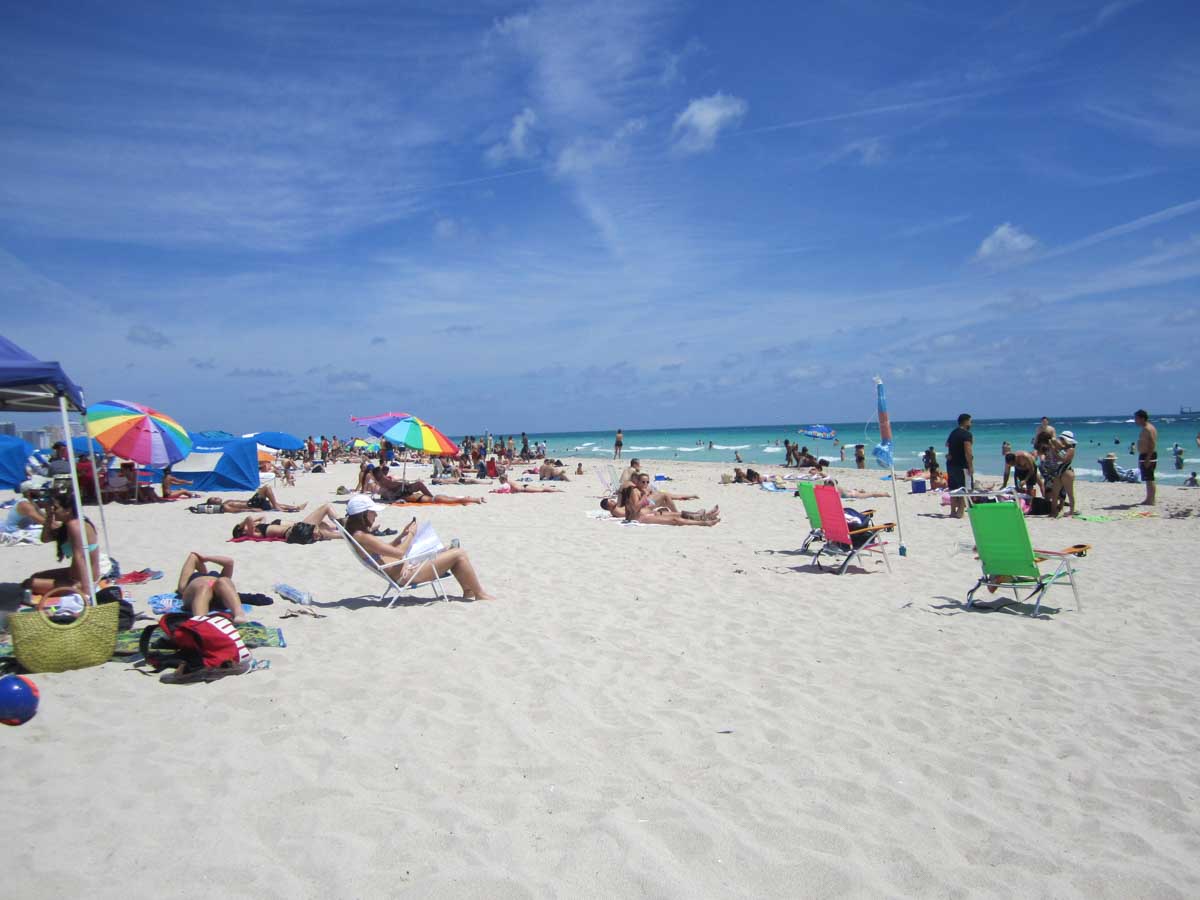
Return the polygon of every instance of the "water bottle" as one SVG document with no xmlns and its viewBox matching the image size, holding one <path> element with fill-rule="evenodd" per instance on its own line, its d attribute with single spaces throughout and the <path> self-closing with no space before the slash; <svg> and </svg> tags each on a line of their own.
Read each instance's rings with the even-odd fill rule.
<svg viewBox="0 0 1200 900">
<path fill-rule="evenodd" d="M 302 605 L 311 605 L 313 601 L 312 595 L 308 592 L 283 583 L 274 584 L 274 589 L 279 595 L 292 602 Z"/>
</svg>

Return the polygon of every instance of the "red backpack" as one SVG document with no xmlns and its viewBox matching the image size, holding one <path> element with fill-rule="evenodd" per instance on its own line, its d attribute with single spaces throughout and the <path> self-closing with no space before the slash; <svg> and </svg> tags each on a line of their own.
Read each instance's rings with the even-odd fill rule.
<svg viewBox="0 0 1200 900">
<path fill-rule="evenodd" d="M 140 641 L 141 654 L 156 671 L 169 666 L 181 666 L 185 670 L 239 670 L 249 663 L 251 656 L 232 620 L 223 612 L 211 612 L 202 616 L 189 616 L 185 614 L 169 614 L 162 617 L 159 622 L 144 629 Z M 160 629 L 163 634 L 154 641 L 155 629 Z"/>
</svg>

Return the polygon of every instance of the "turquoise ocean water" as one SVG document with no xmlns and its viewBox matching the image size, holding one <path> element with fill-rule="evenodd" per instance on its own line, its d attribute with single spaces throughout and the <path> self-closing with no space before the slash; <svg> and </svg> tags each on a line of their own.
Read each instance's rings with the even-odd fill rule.
<svg viewBox="0 0 1200 900">
<path fill-rule="evenodd" d="M 812 423 L 786 425 L 727 427 L 722 426 L 661 430 L 625 430 L 623 457 L 637 456 L 647 460 L 690 460 L 734 464 L 735 450 L 749 465 L 782 465 L 784 458 L 782 443 L 785 438 L 807 446 L 816 455 L 832 459 L 834 467 L 853 467 L 853 444 L 865 443 L 869 467 L 877 469 L 871 451 L 878 441 L 878 423 L 822 423 L 837 431 L 838 440 L 846 444 L 847 462 L 840 461 L 840 445 L 799 435 L 798 429 Z M 1057 431 L 1072 430 L 1079 444 L 1075 467 L 1081 478 L 1102 480 L 1098 460 L 1111 451 L 1116 453 L 1118 466 L 1134 467 L 1137 459 L 1128 449 L 1139 433 L 1131 418 L 1109 415 L 1054 419 Z M 1159 432 L 1158 480 L 1178 484 L 1193 470 L 1200 470 L 1200 449 L 1195 442 L 1200 430 L 1200 415 L 1154 416 Z M 1002 444 L 1007 439 L 1015 449 L 1030 449 L 1038 419 L 974 420 L 976 470 L 981 474 L 998 475 L 1003 473 Z M 932 444 L 944 466 L 944 441 L 955 425 L 952 421 L 893 422 L 896 470 L 920 467 L 921 453 Z M 614 431 L 584 432 L 530 434 L 530 440 L 546 440 L 552 455 L 594 457 L 598 462 L 611 461 Z M 1177 441 L 1184 450 L 1184 469 L 1175 470 L 1171 447 Z"/>
</svg>

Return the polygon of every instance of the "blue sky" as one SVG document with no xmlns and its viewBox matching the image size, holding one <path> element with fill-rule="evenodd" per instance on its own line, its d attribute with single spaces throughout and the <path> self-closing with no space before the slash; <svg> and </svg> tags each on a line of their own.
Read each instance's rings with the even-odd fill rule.
<svg viewBox="0 0 1200 900">
<path fill-rule="evenodd" d="M 453 433 L 856 420 L 873 404 L 872 374 L 885 376 L 895 418 L 1101 412 L 1200 404 L 1195 349 L 1200 332 L 1200 20 L 1194 2 L 921 3 L 917 2 L 741 3 L 430 3 L 10 3 L 0 35 L 0 294 L 6 334 L 41 357 L 60 359 L 94 399 L 125 398 L 157 405 L 191 427 L 346 432 L 348 415 L 407 408 Z"/>
</svg>

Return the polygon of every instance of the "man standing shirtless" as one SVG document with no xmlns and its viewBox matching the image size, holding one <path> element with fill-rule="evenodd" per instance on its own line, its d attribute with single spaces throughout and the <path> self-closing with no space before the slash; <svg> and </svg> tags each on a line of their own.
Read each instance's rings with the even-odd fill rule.
<svg viewBox="0 0 1200 900">
<path fill-rule="evenodd" d="M 1156 495 L 1155 472 L 1157 460 L 1157 429 L 1150 421 L 1148 413 L 1143 409 L 1139 409 L 1134 415 L 1134 420 L 1141 428 L 1137 442 L 1138 459 L 1141 476 L 1146 486 L 1146 497 L 1142 505 L 1154 506 L 1156 502 Z"/>
</svg>

